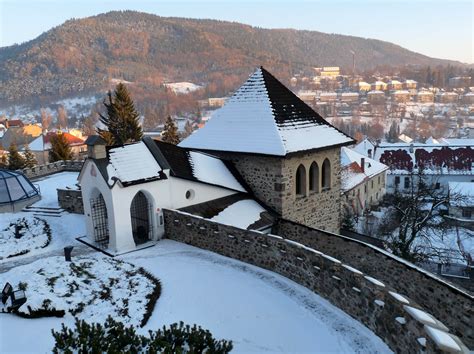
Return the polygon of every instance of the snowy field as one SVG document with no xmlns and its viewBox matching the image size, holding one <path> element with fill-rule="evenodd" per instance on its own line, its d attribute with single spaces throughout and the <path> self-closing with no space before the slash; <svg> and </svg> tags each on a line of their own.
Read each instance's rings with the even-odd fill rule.
<svg viewBox="0 0 474 354">
<path fill-rule="evenodd" d="M 149 330 L 182 320 L 187 323 L 196 323 L 210 330 L 217 337 L 234 341 L 234 352 L 330 352 L 353 353 L 390 353 L 387 346 L 367 328 L 307 289 L 277 274 L 186 245 L 165 239 L 153 247 L 125 255 L 118 258 L 144 268 L 161 280 L 163 289 L 162 294 L 147 325 L 138 331 L 144 334 Z M 0 316 L 0 352 L 25 351 L 50 351 L 53 345 L 51 328 L 59 329 L 62 322 L 72 327 L 73 317 L 68 314 L 63 318 L 50 318 L 30 320 L 7 315 Z M 102 321 L 108 314 L 98 311 L 90 316 L 91 321 Z M 21 331 L 22 339 L 17 339 Z"/>
<path fill-rule="evenodd" d="M 35 185 L 39 185 L 41 193 L 41 200 L 32 205 L 34 206 L 51 207 L 59 207 L 57 197 L 57 193 L 56 188 L 64 189 L 68 187 L 72 189 L 77 189 L 76 183 L 79 173 L 75 172 L 62 172 L 31 181 Z"/>
<path fill-rule="evenodd" d="M 76 247 L 75 252 L 90 252 L 89 248 L 78 242 L 75 238 L 81 236 L 85 235 L 85 223 L 83 215 L 73 214 L 65 212 L 61 217 L 49 217 L 41 216 L 50 226 L 52 235 L 52 239 L 47 247 L 38 249 L 32 250 L 26 255 L 14 257 L 13 259 L 0 259 L 0 272 L 17 264 L 23 264 L 26 262 L 30 262 L 41 255 L 61 255 L 65 246 L 72 245 Z M 57 200 L 57 193 L 56 188 L 74 187 L 77 182 L 78 173 L 74 172 L 62 172 L 37 180 L 31 181 L 35 185 L 39 185 L 41 192 L 42 199 L 31 206 L 55 207 L 59 207 Z M 31 218 L 34 214 L 26 212 L 19 212 L 17 213 L 0 213 L 0 229 L 4 229 L 11 223 L 23 217 Z"/>
<path fill-rule="evenodd" d="M 117 258 L 143 268 L 162 281 L 162 294 L 146 326 L 138 331 L 144 333 L 181 320 L 190 324 L 196 323 L 210 330 L 216 338 L 232 340 L 234 344 L 234 352 L 331 352 L 354 353 L 386 353 L 391 352 L 383 342 L 364 326 L 307 289 L 277 274 L 196 248 L 168 240 L 163 240 L 153 247 L 127 254 Z M 45 217 L 52 229 L 52 242 L 44 249 L 34 250 L 26 255 L 0 261 L 0 280 L 16 284 L 30 273 L 40 271 L 42 263 L 51 268 L 62 259 L 63 246 L 74 245 L 73 258 L 81 256 L 104 258 L 108 257 L 77 242 L 74 238 L 85 234 L 84 216 L 66 213 L 59 218 Z M 69 312 L 62 318 L 23 319 L 9 314 L 0 314 L 0 353 L 21 352 L 50 352 L 54 344 L 51 329 L 60 329 L 62 322 L 71 327 L 75 320 Z M 33 183 L 40 185 L 43 199 L 34 205 L 57 206 L 56 188 L 74 186 L 78 174 L 66 172 L 53 175 Z M 103 310 L 108 307 L 98 302 L 87 310 L 91 321 L 104 321 L 109 312 Z M 30 214 L 21 212 L 13 214 L 0 214 L 0 225 L 7 225 L 11 221 Z M 35 294 L 28 294 L 28 288 L 26 294 L 33 302 Z M 29 284 L 30 290 L 35 288 L 34 284 Z"/>
</svg>

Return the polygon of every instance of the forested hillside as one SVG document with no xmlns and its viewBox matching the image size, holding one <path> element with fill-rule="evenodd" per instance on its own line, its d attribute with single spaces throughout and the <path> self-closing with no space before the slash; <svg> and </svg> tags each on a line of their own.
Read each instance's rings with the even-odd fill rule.
<svg viewBox="0 0 474 354">
<path fill-rule="evenodd" d="M 309 71 L 311 67 L 337 65 L 348 69 L 352 64 L 351 49 L 357 53 L 357 69 L 362 70 L 372 68 L 378 65 L 401 65 L 412 64 L 429 65 L 448 64 L 449 61 L 435 59 L 409 51 L 399 46 L 386 42 L 349 36 L 287 29 L 263 29 L 237 23 L 219 21 L 161 17 L 143 13 L 127 11 L 123 12 L 111 12 L 88 18 L 70 20 L 33 40 L 19 45 L 0 48 L 0 101 L 38 100 L 45 97 L 59 97 L 81 93 L 95 92 L 108 86 L 112 79 L 128 80 L 146 89 L 159 86 L 163 80 L 184 80 L 207 84 L 213 93 L 223 92 L 241 82 L 256 66 L 264 65 L 281 78 L 289 77 L 290 73 L 300 69 Z"/>
</svg>

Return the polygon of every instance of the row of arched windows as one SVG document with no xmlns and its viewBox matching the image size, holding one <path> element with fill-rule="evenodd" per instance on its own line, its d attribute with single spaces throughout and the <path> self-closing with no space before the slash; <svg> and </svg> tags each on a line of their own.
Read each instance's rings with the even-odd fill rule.
<svg viewBox="0 0 474 354">
<path fill-rule="evenodd" d="M 322 164 L 321 173 L 317 162 L 312 163 L 309 169 L 309 192 L 319 192 L 321 187 L 323 191 L 331 188 L 331 165 L 329 159 L 326 158 Z M 300 164 L 296 172 L 295 186 L 297 195 L 303 195 L 303 196 L 307 194 L 307 174 L 306 167 L 302 164 Z"/>
</svg>

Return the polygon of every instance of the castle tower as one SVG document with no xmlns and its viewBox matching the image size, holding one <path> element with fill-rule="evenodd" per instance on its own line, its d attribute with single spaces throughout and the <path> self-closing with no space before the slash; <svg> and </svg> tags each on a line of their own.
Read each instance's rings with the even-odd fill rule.
<svg viewBox="0 0 474 354">
<path fill-rule="evenodd" d="M 221 109 L 217 110 L 205 126 L 180 143 L 181 147 L 205 151 L 231 160 L 253 191 L 256 197 L 280 214 L 282 218 L 313 227 L 339 233 L 340 211 L 340 150 L 342 146 L 354 144 L 353 139 L 333 127 L 267 71 L 260 67 L 234 94 Z"/>
</svg>

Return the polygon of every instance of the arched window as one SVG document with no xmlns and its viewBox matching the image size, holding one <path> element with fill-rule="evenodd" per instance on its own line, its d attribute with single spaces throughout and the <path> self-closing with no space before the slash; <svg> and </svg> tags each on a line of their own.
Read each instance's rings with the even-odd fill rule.
<svg viewBox="0 0 474 354">
<path fill-rule="evenodd" d="M 296 194 L 299 195 L 306 195 L 306 170 L 304 166 L 303 165 L 299 165 L 298 170 L 297 168 L 295 183 L 296 181 Z"/>
<path fill-rule="evenodd" d="M 313 162 L 311 165 L 309 173 L 309 187 L 310 191 L 317 192 L 319 192 L 319 167 L 317 163 Z"/>
<path fill-rule="evenodd" d="M 331 188 L 331 168 L 329 159 L 326 158 L 323 163 L 322 168 L 322 186 L 323 190 L 326 190 Z"/>
</svg>

